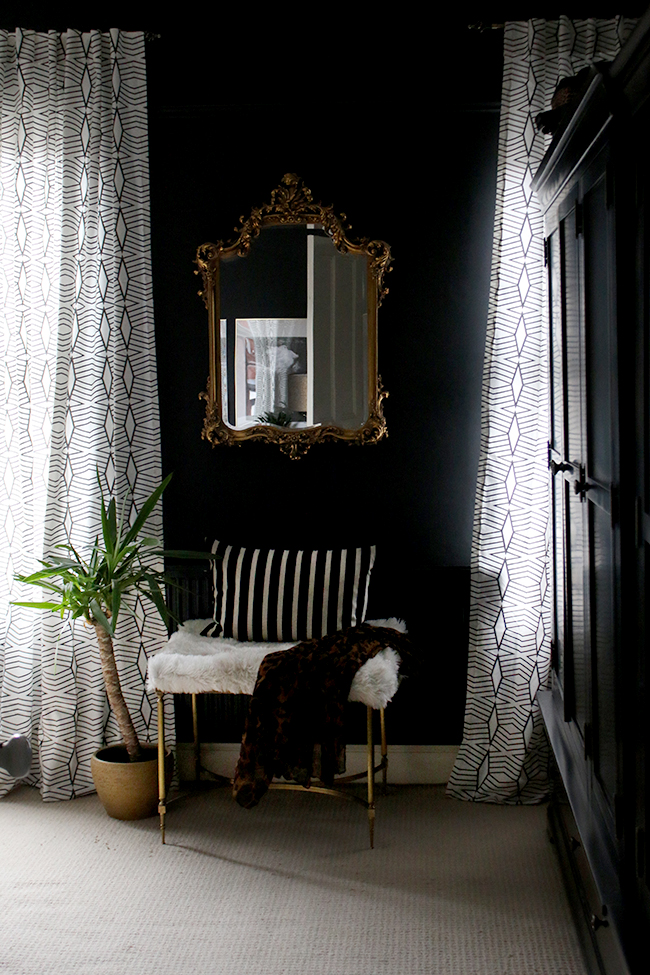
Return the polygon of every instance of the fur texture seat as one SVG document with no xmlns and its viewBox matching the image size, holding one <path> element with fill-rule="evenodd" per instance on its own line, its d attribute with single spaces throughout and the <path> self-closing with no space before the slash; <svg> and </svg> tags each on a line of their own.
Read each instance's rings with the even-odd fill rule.
<svg viewBox="0 0 650 975">
<path fill-rule="evenodd" d="M 148 673 L 148 690 L 153 691 L 194 694 L 201 693 L 224 693 L 252 695 L 261 661 L 269 653 L 288 649 L 298 642 L 244 642 L 229 638 L 213 638 L 199 635 L 211 620 L 191 620 L 182 625 L 163 648 L 150 659 Z M 396 651 L 387 647 L 360 667 L 353 680 L 349 699 L 375 709 L 384 709 L 397 691 L 400 659 Z M 406 632 L 404 621 L 389 619 L 365 622 Z"/>
</svg>

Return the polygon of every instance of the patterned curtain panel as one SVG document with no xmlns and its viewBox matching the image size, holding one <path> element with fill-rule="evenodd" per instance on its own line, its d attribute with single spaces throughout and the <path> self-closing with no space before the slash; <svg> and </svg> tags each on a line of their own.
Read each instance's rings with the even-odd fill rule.
<svg viewBox="0 0 650 975">
<path fill-rule="evenodd" d="M 146 85 L 143 35 L 135 32 L 42 33 L 0 31 L 0 301 L 2 340 L 0 383 L 0 724 L 2 738 L 18 732 L 30 735 L 36 756 L 29 782 L 39 785 L 45 800 L 69 798 L 93 791 L 89 757 L 105 741 L 119 740 L 116 725 L 109 714 L 93 632 L 84 624 L 9 605 L 12 599 L 39 599 L 38 590 L 16 585 L 13 574 L 30 572 L 59 543 L 72 543 L 82 554 L 100 529 L 98 471 L 105 491 L 127 499 L 134 511 L 160 481 L 160 442 L 151 290 Z M 167 638 L 163 626 L 150 609 L 135 603 L 132 615 L 120 620 L 116 650 L 127 701 L 142 739 L 154 738 L 153 703 L 145 692 L 146 657 Z M 162 536 L 161 511 L 150 521 L 150 534 Z M 14 784 L 4 775 L 0 791 Z"/>
<path fill-rule="evenodd" d="M 462 799 L 508 803 L 539 802 L 547 793 L 547 753 L 536 693 L 548 682 L 550 657 L 550 575 L 548 571 L 547 356 L 544 311 L 543 226 L 538 206 L 531 192 L 531 182 L 551 139 L 536 132 L 534 118 L 549 107 L 557 82 L 596 61 L 613 60 L 635 23 L 627 18 L 573 21 L 563 17 L 554 21 L 535 20 L 506 24 L 492 273 L 482 398 L 482 431 L 473 538 L 469 662 L 466 710 L 463 739 L 447 792 Z"/>
</svg>

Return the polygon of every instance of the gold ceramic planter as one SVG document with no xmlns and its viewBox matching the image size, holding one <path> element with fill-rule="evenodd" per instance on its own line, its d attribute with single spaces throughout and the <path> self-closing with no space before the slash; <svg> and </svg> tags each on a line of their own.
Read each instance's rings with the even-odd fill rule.
<svg viewBox="0 0 650 975">
<path fill-rule="evenodd" d="M 103 747 L 91 758 L 91 771 L 96 790 L 101 802 L 109 816 L 122 820 L 138 820 L 156 815 L 158 810 L 158 782 L 157 745 L 142 745 L 145 756 L 144 760 L 136 762 L 129 762 L 124 744 Z M 170 750 L 166 751 L 166 778 L 169 785 L 173 770 L 173 756 Z"/>
</svg>

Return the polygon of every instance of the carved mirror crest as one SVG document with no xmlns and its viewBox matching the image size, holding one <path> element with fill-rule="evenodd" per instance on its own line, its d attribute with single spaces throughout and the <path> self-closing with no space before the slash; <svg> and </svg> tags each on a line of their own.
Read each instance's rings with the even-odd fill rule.
<svg viewBox="0 0 650 975">
<path fill-rule="evenodd" d="M 382 404 L 386 395 L 377 372 L 377 311 L 388 290 L 383 282 L 391 264 L 390 248 L 384 241 L 364 239 L 352 242 L 346 235 L 345 215 L 336 216 L 332 207 L 313 202 L 312 193 L 295 174 L 287 174 L 271 195 L 271 202 L 253 210 L 248 218 L 241 217 L 235 240 L 205 244 L 198 248 L 196 262 L 203 279 L 202 295 L 209 314 L 209 372 L 203 437 L 215 444 L 237 444 L 250 439 L 277 444 L 293 458 L 300 457 L 317 441 L 342 440 L 352 444 L 375 443 L 387 434 Z"/>
</svg>

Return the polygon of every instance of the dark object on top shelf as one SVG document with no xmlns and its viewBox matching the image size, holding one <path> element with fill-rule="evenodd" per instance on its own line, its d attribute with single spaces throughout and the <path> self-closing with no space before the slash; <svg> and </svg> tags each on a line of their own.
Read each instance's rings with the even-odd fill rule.
<svg viewBox="0 0 650 975">
<path fill-rule="evenodd" d="M 575 75 L 560 79 L 553 96 L 550 110 L 537 115 L 535 121 L 538 131 L 555 136 L 560 131 L 564 129 L 573 115 L 587 89 L 595 76 L 603 73 L 605 62 L 597 62 L 583 69 Z"/>
</svg>

